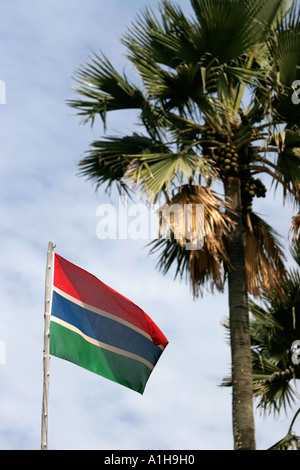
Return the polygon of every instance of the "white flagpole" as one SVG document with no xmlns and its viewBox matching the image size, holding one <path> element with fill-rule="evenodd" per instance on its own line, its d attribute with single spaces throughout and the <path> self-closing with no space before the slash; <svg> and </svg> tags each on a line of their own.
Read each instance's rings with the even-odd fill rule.
<svg viewBox="0 0 300 470">
<path fill-rule="evenodd" d="M 48 246 L 47 261 L 45 283 L 45 302 L 44 325 L 44 344 L 43 367 L 43 391 L 42 414 L 41 439 L 41 450 L 47 450 L 47 441 L 48 419 L 48 396 L 50 376 L 50 326 L 51 292 L 51 275 L 53 255 L 53 243 L 49 242 Z"/>
</svg>

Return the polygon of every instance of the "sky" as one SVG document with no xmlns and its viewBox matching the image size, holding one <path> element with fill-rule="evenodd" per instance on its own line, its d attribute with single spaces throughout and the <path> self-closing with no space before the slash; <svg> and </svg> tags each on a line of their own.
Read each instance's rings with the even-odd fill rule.
<svg viewBox="0 0 300 470">
<path fill-rule="evenodd" d="M 227 336 L 221 321 L 228 316 L 227 295 L 206 293 L 194 301 L 189 284 L 173 280 L 173 273 L 163 276 L 156 268 L 157 259 L 145 246 L 151 239 L 101 239 L 97 236 L 98 208 L 103 204 L 118 204 L 117 194 L 107 195 L 101 188 L 97 193 L 93 186 L 78 174 L 78 163 L 93 140 L 103 137 L 103 125 L 96 119 L 94 127 L 84 126 L 74 110 L 67 106 L 66 101 L 74 98 L 74 72 L 94 53 L 104 52 L 119 71 L 128 68 L 120 36 L 144 5 L 157 6 L 152 0 L 88 0 L 84 2 L 77 0 L 1 0 L 0 36 L 2 40 L 0 78 L 6 85 L 5 98 L 0 105 L 1 178 L 0 259 L 0 340 L 2 355 L 0 366 L 0 450 L 35 450 L 40 449 L 43 376 L 44 292 L 46 262 L 48 241 L 54 241 L 57 253 L 91 273 L 141 307 L 168 337 L 169 343 L 153 372 L 142 395 L 56 357 L 51 357 L 48 420 L 48 449 L 161 450 L 230 450 L 233 446 L 231 419 L 231 390 L 220 387 L 220 383 L 230 370 L 230 354 Z M 293 413 L 264 417 L 255 410 L 257 449 L 266 449 L 286 435 Z M 258 201 L 255 207 L 281 234 L 286 245 L 293 208 L 281 205 L 280 198 Z M 107 118 L 108 133 L 132 132 L 135 128 L 135 115 L 113 113 Z M 186 11 L 190 11 L 189 0 L 179 2 Z M 300 420 L 293 429 L 300 434 Z M 295 402 L 294 412 L 300 404 Z"/>
</svg>

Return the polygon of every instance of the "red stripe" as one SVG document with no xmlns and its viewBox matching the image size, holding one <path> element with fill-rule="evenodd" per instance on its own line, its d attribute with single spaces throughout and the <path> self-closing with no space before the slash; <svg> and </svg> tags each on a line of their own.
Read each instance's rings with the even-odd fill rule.
<svg viewBox="0 0 300 470">
<path fill-rule="evenodd" d="M 54 276 L 53 285 L 76 299 L 116 316 L 139 328 L 150 335 L 155 345 L 162 345 L 164 348 L 168 343 L 167 339 L 147 314 L 132 302 L 108 286 L 91 274 L 66 260 L 59 255 L 55 253 L 54 258 Z"/>
</svg>

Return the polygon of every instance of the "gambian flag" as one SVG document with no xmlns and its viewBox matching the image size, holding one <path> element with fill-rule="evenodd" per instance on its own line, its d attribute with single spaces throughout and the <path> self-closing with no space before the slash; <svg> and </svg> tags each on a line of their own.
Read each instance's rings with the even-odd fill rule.
<svg viewBox="0 0 300 470">
<path fill-rule="evenodd" d="M 142 394 L 148 379 L 161 354 L 168 343 L 167 339 L 146 313 L 133 303 L 106 285 L 94 276 L 54 253 L 54 267 L 52 304 L 50 322 L 50 354 L 57 357 L 67 360 L 93 372 L 125 386 Z"/>
</svg>

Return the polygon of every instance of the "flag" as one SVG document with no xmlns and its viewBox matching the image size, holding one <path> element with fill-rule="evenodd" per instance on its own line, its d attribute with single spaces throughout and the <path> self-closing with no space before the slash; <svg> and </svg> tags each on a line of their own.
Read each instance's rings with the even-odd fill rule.
<svg viewBox="0 0 300 470">
<path fill-rule="evenodd" d="M 149 377 L 168 342 L 165 336 L 147 314 L 132 302 L 108 286 L 91 274 L 68 261 L 54 252 L 54 267 L 50 324 L 50 355 L 64 359 L 113 381 L 123 385 L 142 394 Z"/>
</svg>

